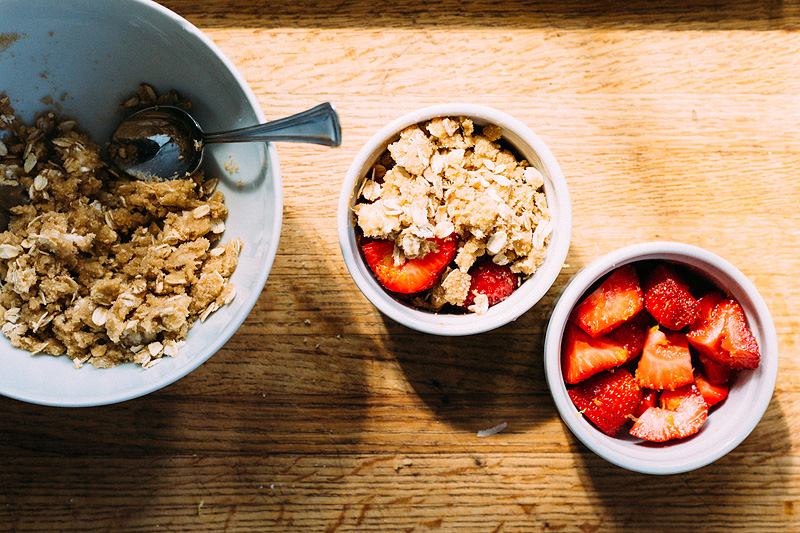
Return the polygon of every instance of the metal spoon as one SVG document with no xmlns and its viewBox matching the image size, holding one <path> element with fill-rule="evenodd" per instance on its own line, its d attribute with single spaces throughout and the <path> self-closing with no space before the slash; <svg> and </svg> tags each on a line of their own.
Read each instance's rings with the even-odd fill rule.
<svg viewBox="0 0 800 533">
<path fill-rule="evenodd" d="M 341 145 L 341 129 L 337 114 L 331 103 L 325 103 L 291 116 L 251 127 L 215 133 L 204 133 L 196 121 L 183 109 L 171 106 L 156 106 L 136 112 L 123 121 L 113 133 L 109 147 L 109 157 L 116 167 L 135 178 L 146 180 L 171 180 L 189 176 L 201 166 L 205 144 L 226 142 L 267 142 L 284 141 L 319 144 L 334 147 Z"/>
</svg>

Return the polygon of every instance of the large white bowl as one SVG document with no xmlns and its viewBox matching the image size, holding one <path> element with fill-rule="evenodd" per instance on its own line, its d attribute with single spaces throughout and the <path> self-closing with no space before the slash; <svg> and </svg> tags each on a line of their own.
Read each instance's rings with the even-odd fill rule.
<svg viewBox="0 0 800 533">
<path fill-rule="evenodd" d="M 117 0 L 113 2 L 90 0 L 5 0 L 0 21 L 0 92 L 6 92 L 23 121 L 31 121 L 38 112 L 54 107 L 75 118 L 97 143 L 103 144 L 121 118 L 118 107 L 124 96 L 130 94 L 143 82 L 153 85 L 160 93 L 174 88 L 193 102 L 193 114 L 206 131 L 231 129 L 263 122 L 265 118 L 255 96 L 238 71 L 213 42 L 183 18 L 149 0 Z M 191 330 L 186 343 L 176 358 L 167 358 L 147 371 L 132 363 L 101 371 L 85 366 L 78 371 L 67 357 L 34 356 L 11 347 L 6 337 L 0 338 L 0 394 L 30 402 L 61 406 L 85 406 L 107 404 L 138 397 L 170 384 L 199 366 L 224 344 L 244 320 L 262 291 L 277 250 L 282 214 L 282 188 L 275 146 L 261 143 L 209 146 L 204 165 L 209 175 L 218 176 L 230 211 L 223 240 L 238 237 L 244 241 L 238 268 L 231 279 L 238 291 L 234 301 Z M 238 172 L 232 175 L 222 167 L 230 160 L 238 165 Z"/>
<path fill-rule="evenodd" d="M 774 324 L 766 304 L 756 288 L 741 271 L 724 259 L 704 249 L 686 244 L 669 242 L 652 242 L 633 245 L 616 250 L 591 262 L 570 280 L 555 306 L 546 332 L 544 359 L 547 382 L 560 415 L 572 432 L 590 449 L 611 463 L 633 471 L 652 474 L 671 474 L 689 471 L 709 464 L 725 455 L 741 443 L 757 425 L 767 408 L 774 390 L 778 368 L 778 342 Z M 738 301 L 743 309 L 749 326 L 759 345 L 762 361 L 757 369 L 739 371 L 724 402 L 715 406 L 698 434 L 688 438 L 660 444 L 647 443 L 621 433 L 616 437 L 609 437 L 600 431 L 580 413 L 569 398 L 561 369 L 561 348 L 564 329 L 574 306 L 593 285 L 611 271 L 623 265 L 646 260 L 663 260 L 694 269 Z"/>
<path fill-rule="evenodd" d="M 337 216 L 339 242 L 345 263 L 355 283 L 376 308 L 399 323 L 418 331 L 445 336 L 457 336 L 481 333 L 497 328 L 515 320 L 539 301 L 551 287 L 562 268 L 570 246 L 572 225 L 571 201 L 566 180 L 555 157 L 545 143 L 527 126 L 517 119 L 503 112 L 483 105 L 454 103 L 436 105 L 413 111 L 396 119 L 377 132 L 358 153 L 347 172 L 340 195 Z M 446 116 L 470 117 L 478 127 L 492 124 L 500 127 L 503 139 L 512 145 L 516 151 L 543 174 L 545 192 L 553 226 L 547 247 L 546 259 L 533 276 L 528 279 L 507 299 L 493 306 L 485 314 L 438 314 L 415 309 L 395 299 L 381 286 L 363 259 L 357 243 L 353 210 L 361 184 L 373 164 L 406 127 L 426 121 L 432 118 Z"/>
</svg>

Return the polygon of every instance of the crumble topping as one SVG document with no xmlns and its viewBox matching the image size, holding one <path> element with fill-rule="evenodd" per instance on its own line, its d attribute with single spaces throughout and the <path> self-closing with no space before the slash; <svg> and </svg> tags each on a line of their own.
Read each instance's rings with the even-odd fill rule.
<svg viewBox="0 0 800 533">
<path fill-rule="evenodd" d="M 234 299 L 236 290 L 229 280 L 237 264 L 242 242 L 239 238 L 220 243 L 228 211 L 215 180 L 206 180 L 200 171 L 190 178 L 165 182 L 145 182 L 115 175 L 100 159 L 100 148 L 76 129 L 76 122 L 46 111 L 29 126 L 18 122 L 7 96 L 0 96 L 0 183 L 21 184 L 27 189 L 30 203 L 12 207 L 8 230 L 0 233 L 0 325 L 12 345 L 35 354 L 68 355 L 78 367 L 87 362 L 104 369 L 125 362 L 134 362 L 148 368 L 165 356 L 176 356 L 191 327 Z M 123 106 L 159 101 L 150 87 L 145 86 Z"/>
<path fill-rule="evenodd" d="M 375 164 L 361 186 L 354 210 L 357 225 L 364 237 L 393 240 L 395 244 L 395 263 L 402 264 L 405 260 L 425 256 L 435 244 L 429 239 L 447 237 L 455 232 L 460 239 L 454 267 L 446 271 L 433 289 L 412 299 L 412 305 L 436 311 L 448 304 L 462 305 L 467 295 L 470 277 L 467 273 L 478 257 L 488 254 L 494 263 L 507 266 L 524 279 L 530 277 L 543 262 L 552 225 L 544 190 L 543 175 L 527 161 L 518 158 L 503 144 L 501 128 L 490 124 L 477 132 L 471 119 L 460 117 L 441 117 L 406 128 Z M 488 302 L 478 294 L 471 312 L 484 313 L 488 308 Z"/>
</svg>

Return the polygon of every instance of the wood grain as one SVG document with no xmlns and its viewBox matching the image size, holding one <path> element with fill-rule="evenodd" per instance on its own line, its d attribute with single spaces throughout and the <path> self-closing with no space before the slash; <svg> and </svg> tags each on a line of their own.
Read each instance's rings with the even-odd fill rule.
<svg viewBox="0 0 800 533">
<path fill-rule="evenodd" d="M 283 3 L 254 0 L 171 0 L 162 2 L 206 32 L 241 70 L 269 118 L 284 116 L 328 99 L 338 105 L 345 141 L 340 149 L 279 145 L 285 204 L 280 249 L 264 292 L 240 330 L 211 360 L 177 383 L 146 397 L 112 406 L 63 411 L 0 398 L 0 531 L 338 531 L 622 532 L 659 531 L 754 532 L 800 530 L 800 395 L 800 285 L 795 281 L 800 268 L 800 133 L 800 3 L 795 1 L 591 2 L 364 1 Z M 567 177 L 574 209 L 573 240 L 566 267 L 544 299 L 516 322 L 473 339 L 438 338 L 413 332 L 380 315 L 358 291 L 340 257 L 334 214 L 344 173 L 361 145 L 385 123 L 412 108 L 445 101 L 473 101 L 502 109 L 531 126 L 553 150 Z M 542 346 L 547 318 L 564 283 L 591 259 L 624 245 L 658 238 L 700 245 L 730 260 L 756 284 L 771 310 L 779 336 L 781 360 L 776 392 L 763 420 L 739 447 L 710 466 L 680 476 L 652 477 L 624 471 L 599 459 L 573 437 L 556 413 L 543 375 Z M 498 435 L 479 439 L 477 432 L 505 421 L 509 426 Z"/>
</svg>

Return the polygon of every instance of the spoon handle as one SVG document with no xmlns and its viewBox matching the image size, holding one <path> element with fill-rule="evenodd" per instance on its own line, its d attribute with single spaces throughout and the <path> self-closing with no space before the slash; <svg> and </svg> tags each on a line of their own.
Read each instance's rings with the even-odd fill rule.
<svg viewBox="0 0 800 533">
<path fill-rule="evenodd" d="M 251 142 L 256 141 L 269 142 L 284 141 L 317 144 L 334 147 L 340 146 L 342 137 L 338 115 L 332 104 L 324 103 L 315 107 L 297 114 L 270 122 L 241 129 L 205 134 L 203 140 L 205 144 L 225 142 Z"/>
</svg>

